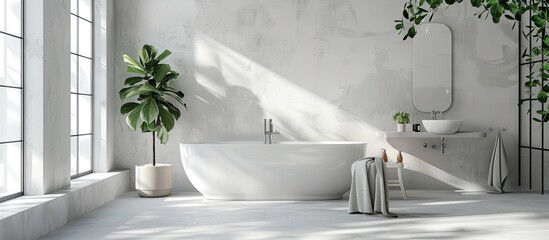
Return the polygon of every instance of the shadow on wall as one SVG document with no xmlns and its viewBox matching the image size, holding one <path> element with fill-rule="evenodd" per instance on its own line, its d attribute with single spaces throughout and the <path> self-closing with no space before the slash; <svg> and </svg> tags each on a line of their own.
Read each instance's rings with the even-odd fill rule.
<svg viewBox="0 0 549 240">
<path fill-rule="evenodd" d="M 281 131 L 283 138 L 293 140 L 349 140 L 353 138 L 345 134 L 356 130 L 357 124 L 374 131 L 378 129 L 359 120 L 328 101 L 299 86 L 265 67 L 203 34 L 196 32 L 195 41 L 196 70 L 194 86 L 197 90 L 192 102 L 208 108 L 194 107 L 199 113 L 193 115 L 200 116 L 194 121 L 200 128 L 210 134 L 212 130 L 201 126 L 205 124 L 214 131 L 221 130 L 219 134 L 213 133 L 214 137 L 233 139 L 255 139 L 262 140 L 262 118 L 273 118 L 277 130 Z M 346 122 L 338 118 L 343 115 L 343 119 L 357 119 L 353 122 Z M 228 134 L 227 129 L 234 132 L 234 136 L 221 136 Z M 362 135 L 353 139 L 363 139 Z M 213 135 L 205 135 L 211 139 Z M 227 121 L 222 117 L 228 117 Z"/>
<path fill-rule="evenodd" d="M 412 89 L 412 83 L 409 76 L 410 72 L 402 70 L 398 71 L 390 68 L 386 65 L 388 61 L 388 50 L 376 47 L 374 58 L 374 66 L 375 72 L 370 73 L 359 83 L 346 86 L 342 89 L 341 97 L 332 102 L 347 112 L 357 113 L 358 121 L 364 121 L 361 119 L 366 119 L 373 120 L 377 117 L 386 117 L 389 123 L 390 115 L 394 109 L 401 109 L 414 114 L 421 114 L 405 99 L 412 99 L 412 91 L 407 89 Z M 383 129 L 384 125 L 379 127 Z"/>
<path fill-rule="evenodd" d="M 193 84 L 192 109 L 189 111 L 201 111 L 197 114 L 191 113 L 194 117 L 189 119 L 191 120 L 194 130 L 193 138 L 202 140 L 206 139 L 211 140 L 241 140 L 262 139 L 262 120 L 264 113 L 258 97 L 251 91 L 244 87 L 230 84 L 225 78 L 218 67 L 210 66 L 199 66 L 195 68 L 196 74 L 200 75 L 203 79 L 207 79 L 219 92 L 211 88 L 208 88 L 193 79 L 192 86 Z"/>
<path fill-rule="evenodd" d="M 440 143 L 440 139 L 421 139 L 411 142 L 406 139 L 388 139 L 388 143 L 393 147 L 406 153 L 405 158 L 410 156 L 422 159 L 419 161 L 412 161 L 413 168 L 408 171 L 404 174 L 404 178 L 413 182 L 415 186 L 429 185 L 444 188 L 444 186 L 449 186 L 460 189 L 473 190 L 481 191 L 490 189 L 485 182 L 487 178 L 489 168 L 491 152 L 486 150 L 492 147 L 492 142 L 483 137 L 476 139 L 445 139 L 446 146 L 445 153 L 441 154 L 439 149 Z M 405 165 L 409 165 L 406 158 Z M 435 144 L 437 147 L 430 147 Z M 426 143 L 427 147 L 422 146 Z M 472 180 L 477 180 L 478 182 Z"/>
<path fill-rule="evenodd" d="M 380 75 L 394 79 L 387 79 L 372 74 L 363 82 L 348 87 L 345 94 L 335 101 L 330 102 L 303 88 L 252 60 L 201 33 L 197 33 L 195 42 L 196 54 L 196 70 L 192 88 L 195 94 L 192 107 L 201 113 L 192 113 L 196 118 L 192 119 L 198 134 L 193 136 L 199 140 L 262 140 L 261 118 L 266 117 L 275 119 L 275 128 L 280 130 L 285 140 L 355 140 L 368 142 L 368 149 L 377 143 L 385 145 L 385 141 L 374 136 L 380 128 L 367 123 L 362 119 L 373 119 L 372 112 L 380 115 L 387 114 L 386 108 L 400 104 L 399 99 L 389 98 L 381 94 L 379 88 L 389 91 L 400 83 L 405 82 L 404 73 L 392 70 L 384 66 L 385 52 L 381 49 L 377 50 L 376 68 Z M 455 164 L 451 165 L 451 169 L 447 169 L 448 164 L 440 164 L 433 160 L 441 158 L 426 152 L 416 152 L 409 150 L 415 154 L 407 159 L 412 170 L 419 174 L 413 174 L 414 181 L 429 185 L 436 185 L 444 189 L 455 187 L 462 188 L 479 189 L 478 185 L 464 179 L 479 179 L 479 177 L 469 178 L 471 166 L 466 166 L 467 161 L 463 161 L 464 165 L 454 168 Z M 348 111 L 367 114 L 357 117 Z M 380 104 L 370 104 L 365 109 L 363 102 L 382 103 Z M 453 175 L 449 172 L 464 171 L 462 175 Z M 410 148 L 408 143 L 398 147 L 398 149 Z M 434 161 L 421 160 L 417 157 L 427 158 Z M 403 94 L 412 94 L 408 91 L 401 90 Z M 379 84 L 385 80 L 390 84 Z M 447 156 L 457 156 L 449 152 Z"/>
</svg>

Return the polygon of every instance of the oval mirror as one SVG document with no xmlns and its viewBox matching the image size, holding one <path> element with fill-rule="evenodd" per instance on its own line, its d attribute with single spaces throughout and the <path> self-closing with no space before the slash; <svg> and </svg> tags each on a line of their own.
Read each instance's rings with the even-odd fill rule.
<svg viewBox="0 0 549 240">
<path fill-rule="evenodd" d="M 452 103 L 452 35 L 450 30 L 446 25 L 438 23 L 428 23 L 421 26 L 413 40 L 413 103 L 416 109 L 422 112 L 427 112 L 438 111 L 443 112 L 449 109 Z"/>
</svg>

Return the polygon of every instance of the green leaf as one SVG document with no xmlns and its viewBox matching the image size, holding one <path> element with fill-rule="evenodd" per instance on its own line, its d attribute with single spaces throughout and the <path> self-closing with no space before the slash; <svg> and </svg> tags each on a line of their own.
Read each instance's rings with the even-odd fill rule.
<svg viewBox="0 0 549 240">
<path fill-rule="evenodd" d="M 512 2 L 511 2 L 508 4 L 509 8 L 508 8 L 511 13 L 514 14 L 518 13 L 520 9 L 518 5 L 516 3 Z"/>
<path fill-rule="evenodd" d="M 182 105 L 185 105 L 182 100 L 177 94 L 170 92 L 165 92 L 166 95 L 171 97 L 175 99 L 177 101 Z"/>
<path fill-rule="evenodd" d="M 121 99 L 122 100 L 126 99 L 130 97 L 146 94 L 156 93 L 162 96 L 164 94 L 163 93 L 151 85 L 147 83 L 140 85 L 136 85 L 132 87 L 128 88 L 123 88 L 125 89 L 120 90 L 119 95 Z"/>
<path fill-rule="evenodd" d="M 125 80 L 124 84 L 126 85 L 130 85 L 130 86 L 134 85 L 139 82 L 140 82 L 145 78 L 141 77 L 135 76 L 137 77 L 130 77 Z"/>
<path fill-rule="evenodd" d="M 488 0 L 487 6 L 490 7 L 496 4 L 498 4 L 499 0 Z"/>
<path fill-rule="evenodd" d="M 545 26 L 546 22 L 546 20 L 539 15 L 534 15 L 533 17 L 532 15 L 532 20 L 534 23 L 536 27 L 541 28 Z"/>
<path fill-rule="evenodd" d="M 184 98 L 184 94 L 183 92 L 176 89 L 172 87 L 168 86 L 166 86 L 165 89 L 166 91 L 174 93 L 181 98 Z"/>
<path fill-rule="evenodd" d="M 409 15 L 408 11 L 404 10 L 403 9 L 403 13 L 402 13 L 404 18 L 407 19 L 409 19 Z"/>
<path fill-rule="evenodd" d="M 149 132 L 154 132 L 161 128 L 159 127 L 161 126 L 156 126 L 154 122 L 153 123 L 149 123 L 143 122 L 140 127 L 142 132 L 144 133 Z"/>
<path fill-rule="evenodd" d="M 171 71 L 171 69 L 169 65 L 167 64 L 159 64 L 155 66 L 154 71 L 154 77 L 157 82 L 160 82 L 166 77 L 167 73 Z"/>
<path fill-rule="evenodd" d="M 433 9 L 437 8 L 442 4 L 443 0 L 427 0 L 427 2 L 431 7 Z"/>
<path fill-rule="evenodd" d="M 141 74 L 146 74 L 146 71 L 139 67 L 132 65 L 128 65 L 127 70 L 127 72 L 131 72 Z"/>
<path fill-rule="evenodd" d="M 131 111 L 128 115 L 126 119 L 127 124 L 131 129 L 135 131 L 140 120 L 141 120 L 140 115 L 141 110 L 143 106 L 144 105 L 139 105 Z"/>
<path fill-rule="evenodd" d="M 537 97 L 538 101 L 542 103 L 546 103 L 547 101 L 547 96 L 548 98 L 547 92 L 543 91 L 540 91 Z"/>
<path fill-rule="evenodd" d="M 160 62 L 171 54 L 172 53 L 168 50 L 163 51 L 156 59 L 159 63 Z"/>
<path fill-rule="evenodd" d="M 146 50 L 149 56 L 149 59 L 155 59 L 157 52 L 158 51 L 157 48 L 151 45 L 147 44 L 146 43 L 143 47 L 144 50 L 145 48 L 145 52 Z"/>
<path fill-rule="evenodd" d="M 161 104 L 165 106 L 175 118 L 177 120 L 179 119 L 181 115 L 181 111 L 171 103 L 166 101 L 167 102 L 161 102 Z"/>
<path fill-rule="evenodd" d="M 180 74 L 174 71 L 170 71 L 164 78 L 161 83 L 164 84 L 168 82 L 173 79 L 176 79 L 179 75 Z"/>
<path fill-rule="evenodd" d="M 171 113 L 166 107 L 161 105 L 159 108 L 159 115 L 162 125 L 165 127 L 168 132 L 174 127 L 175 123 L 175 118 Z"/>
<path fill-rule="evenodd" d="M 129 56 L 125 54 L 123 56 L 124 63 L 125 62 L 131 65 L 131 66 L 135 66 L 135 67 L 139 68 L 144 71 L 144 66 L 139 63 L 135 60 Z"/>
<path fill-rule="evenodd" d="M 547 112 L 540 114 L 541 118 L 542 119 L 537 118 L 533 118 L 534 121 L 539 122 L 549 122 L 549 116 L 548 112 Z"/>
<path fill-rule="evenodd" d="M 536 47 L 532 47 L 531 52 L 532 50 L 532 55 L 534 56 L 538 56 L 542 53 L 540 48 Z"/>
<path fill-rule="evenodd" d="M 150 59 L 149 56 L 148 52 L 144 49 L 140 49 L 138 52 L 140 59 L 143 64 L 144 65 L 146 66 Z"/>
<path fill-rule="evenodd" d="M 148 98 L 143 104 L 143 106 L 141 112 L 141 118 L 144 122 L 151 123 L 155 121 L 158 116 L 159 112 L 159 110 L 156 101 L 152 98 Z"/>
<path fill-rule="evenodd" d="M 169 138 L 168 133 L 168 132 L 164 126 L 163 126 L 156 132 L 157 134 L 157 136 L 160 140 L 162 145 L 167 143 Z"/>
<path fill-rule="evenodd" d="M 494 4 L 490 9 L 490 13 L 492 16 L 495 23 L 499 22 L 499 20 L 503 13 L 504 9 L 501 5 L 497 4 Z"/>
<path fill-rule="evenodd" d="M 120 109 L 120 113 L 123 115 L 124 115 L 131 112 L 132 111 L 138 106 L 141 104 L 133 102 L 129 102 L 124 104 L 123 104 Z"/>
<path fill-rule="evenodd" d="M 416 31 L 415 27 L 413 26 L 409 28 L 407 35 L 408 36 L 411 38 L 414 38 L 417 32 Z"/>
</svg>

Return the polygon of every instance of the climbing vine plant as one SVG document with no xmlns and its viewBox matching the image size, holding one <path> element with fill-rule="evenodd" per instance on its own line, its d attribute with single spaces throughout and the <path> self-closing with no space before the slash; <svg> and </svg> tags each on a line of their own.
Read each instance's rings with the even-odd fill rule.
<svg viewBox="0 0 549 240">
<path fill-rule="evenodd" d="M 513 29 L 521 19 L 521 16 L 526 13 L 531 14 L 531 21 L 527 24 L 522 32 L 523 36 L 527 38 L 531 36 L 532 44 L 529 49 L 525 49 L 521 56 L 525 62 L 529 62 L 533 59 L 545 59 L 549 58 L 549 36 L 546 35 L 546 31 L 549 26 L 549 4 L 548 0 L 470 0 L 471 5 L 479 10 L 475 15 L 481 19 L 486 19 L 490 18 L 494 23 L 499 23 L 503 17 L 514 22 Z M 415 37 L 419 26 L 426 22 L 430 22 L 438 10 L 452 6 L 463 2 L 463 0 L 410 0 L 405 3 L 401 19 L 395 20 L 395 27 L 403 37 L 404 40 Z M 524 84 L 526 88 L 525 94 L 534 97 L 524 99 L 521 101 L 537 100 L 543 105 L 548 102 L 549 86 L 549 63 L 546 61 L 541 61 L 540 67 L 536 69 L 530 74 L 526 76 L 527 81 Z M 539 122 L 549 122 L 549 104 L 545 108 L 535 111 L 539 115 L 533 119 Z"/>
</svg>

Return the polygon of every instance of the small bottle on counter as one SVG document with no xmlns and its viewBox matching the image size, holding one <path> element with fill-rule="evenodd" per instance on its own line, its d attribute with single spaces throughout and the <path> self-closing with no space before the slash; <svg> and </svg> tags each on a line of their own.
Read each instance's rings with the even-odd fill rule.
<svg viewBox="0 0 549 240">
<path fill-rule="evenodd" d="M 399 151 L 396 159 L 397 161 L 397 163 L 402 163 L 403 161 L 403 157 L 401 151 Z"/>
<path fill-rule="evenodd" d="M 381 149 L 382 154 L 381 152 L 381 158 L 384 162 L 388 162 L 388 158 L 386 153 L 386 149 L 382 148 Z"/>
</svg>

